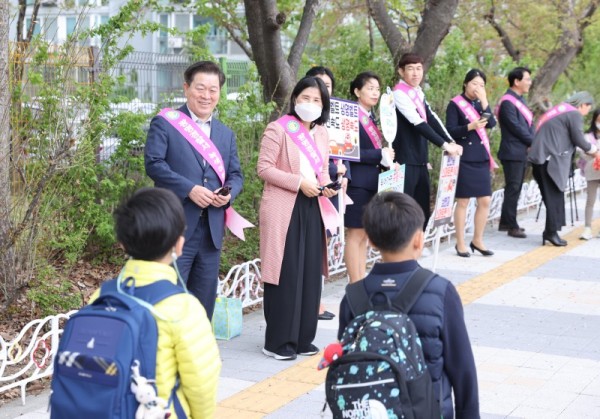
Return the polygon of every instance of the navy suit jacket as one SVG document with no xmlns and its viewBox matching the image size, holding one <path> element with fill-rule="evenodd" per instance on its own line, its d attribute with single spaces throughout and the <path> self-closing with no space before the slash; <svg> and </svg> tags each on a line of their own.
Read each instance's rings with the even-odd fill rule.
<svg viewBox="0 0 600 419">
<path fill-rule="evenodd" d="M 185 239 L 188 240 L 197 227 L 202 209 L 187 196 L 195 185 L 203 186 L 213 191 L 221 187 L 221 182 L 217 174 L 208 163 L 204 164 L 204 159 L 172 125 L 160 116 L 155 116 L 151 122 L 145 149 L 145 167 L 147 175 L 154 181 L 156 187 L 166 188 L 174 192 L 182 200 L 186 221 Z M 211 130 L 210 137 L 222 156 L 226 174 L 225 184 L 231 187 L 231 203 L 242 190 L 243 181 L 234 133 L 229 128 L 213 117 L 211 121 Z M 224 219 L 226 206 L 218 208 L 209 205 L 207 209 L 211 236 L 215 247 L 221 249 L 224 231 Z M 190 116 L 188 108 L 185 104 L 178 110 Z"/>
<path fill-rule="evenodd" d="M 379 175 L 381 171 L 380 163 L 382 156 L 382 150 L 375 148 L 367 133 L 360 123 L 359 128 L 360 154 L 360 162 L 351 161 L 350 164 L 352 175 L 350 186 L 363 188 L 372 191 L 377 191 Z"/>
<path fill-rule="evenodd" d="M 489 156 L 479 136 L 475 130 L 468 131 L 469 121 L 462 110 L 451 100 L 447 106 L 446 117 L 446 128 L 456 142 L 463 147 L 461 161 L 477 162 L 489 161 Z M 491 110 L 489 105 L 484 111 L 479 100 L 471 101 L 463 94 L 463 99 L 470 101 L 472 105 L 480 115 L 484 112 L 489 112 L 491 116 L 486 125 L 486 129 L 491 129 L 496 125 L 496 121 Z"/>
<path fill-rule="evenodd" d="M 498 159 L 506 161 L 527 161 L 527 156 L 528 148 L 532 145 L 535 133 L 534 123 L 530 126 L 522 113 L 518 110 L 514 104 L 507 100 L 502 102 L 499 109 L 498 116 L 501 132 L 501 140 L 498 155 Z M 525 100 L 511 89 L 508 89 L 506 93 L 513 96 L 518 100 L 525 104 Z"/>
</svg>

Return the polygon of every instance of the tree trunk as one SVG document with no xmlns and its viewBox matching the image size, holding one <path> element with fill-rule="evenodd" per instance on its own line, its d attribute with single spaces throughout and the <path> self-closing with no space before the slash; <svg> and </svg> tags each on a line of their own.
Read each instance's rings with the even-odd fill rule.
<svg viewBox="0 0 600 419">
<path fill-rule="evenodd" d="M 11 201 L 10 174 L 10 137 L 11 133 L 9 119 L 10 112 L 9 61 L 9 0 L 0 0 L 0 288 L 5 296 L 8 294 L 7 290 L 11 287 L 10 283 L 16 279 L 16 273 L 12 249 L 7 245 L 11 221 L 10 215 Z"/>
<path fill-rule="evenodd" d="M 290 50 L 289 54 L 286 59 L 281 40 L 282 36 L 281 31 L 286 22 L 287 16 L 283 13 L 278 11 L 276 0 L 244 0 L 245 10 L 248 32 L 248 38 L 252 52 L 262 83 L 264 101 L 273 101 L 278 105 L 272 117 L 274 118 L 286 110 L 289 97 L 295 83 L 302 55 L 306 46 L 320 0 L 306 0 L 299 28 Z"/>
<path fill-rule="evenodd" d="M 574 2 L 558 2 L 557 7 L 559 8 L 561 33 L 556 43 L 556 47 L 551 51 L 546 60 L 535 76 L 528 98 L 529 105 L 534 113 L 539 115 L 549 108 L 549 99 L 553 88 L 558 79 L 582 50 L 583 44 L 583 33 L 586 27 L 591 23 L 591 19 L 600 4 L 600 0 L 592 0 L 577 14 Z M 520 57 L 520 52 L 513 45 L 507 33 L 495 19 L 494 14 L 495 10 L 492 2 L 492 7 L 485 18 L 494 28 L 500 37 L 505 48 L 516 63 Z"/>
<path fill-rule="evenodd" d="M 566 69 L 577 55 L 581 52 L 583 45 L 583 33 L 585 29 L 591 23 L 591 19 L 600 4 L 600 0 L 592 0 L 578 15 L 575 13 L 574 6 L 571 2 L 560 3 L 559 6 L 563 9 L 564 17 L 561 21 L 562 23 L 562 32 L 558 42 L 558 47 L 553 50 L 544 64 L 535 77 L 529 96 L 529 103 L 535 113 L 540 113 L 547 110 L 548 98 L 554 85 L 560 76 Z"/>
<path fill-rule="evenodd" d="M 397 63 L 401 55 L 411 51 L 423 57 L 425 70 L 429 67 L 443 39 L 447 35 L 458 4 L 458 0 L 426 0 L 416 38 L 412 45 L 402 34 L 389 15 L 385 1 L 377 0 L 367 0 L 368 9 L 393 57 L 394 62 Z"/>
</svg>

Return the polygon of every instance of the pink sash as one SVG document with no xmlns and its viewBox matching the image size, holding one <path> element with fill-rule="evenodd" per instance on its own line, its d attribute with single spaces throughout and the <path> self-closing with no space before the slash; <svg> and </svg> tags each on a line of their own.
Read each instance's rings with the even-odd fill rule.
<svg viewBox="0 0 600 419">
<path fill-rule="evenodd" d="M 480 116 L 476 109 L 466 100 L 460 95 L 459 95 L 451 99 L 459 108 L 470 122 L 474 122 L 480 120 Z M 498 166 L 494 160 L 490 148 L 490 142 L 485 128 L 483 127 L 481 128 L 477 128 L 476 131 L 482 142 L 489 156 L 490 168 L 495 170 Z"/>
<path fill-rule="evenodd" d="M 542 125 L 551 119 L 563 113 L 571 111 L 577 111 L 577 109 L 571 105 L 566 103 L 560 103 L 552 108 L 542 115 L 538 122 L 537 128 L 536 129 L 536 133 L 540 129 Z"/>
<path fill-rule="evenodd" d="M 364 129 L 371 141 L 375 149 L 382 149 L 382 135 L 381 133 L 371 118 L 359 107 L 359 120 Z"/>
<path fill-rule="evenodd" d="M 522 102 L 512 95 L 508 94 L 504 94 L 501 98 L 498 104 L 498 110 L 503 101 L 508 101 L 512 103 L 520 112 L 524 117 L 528 123 L 529 126 L 531 126 L 533 122 L 533 114 L 529 108 Z"/>
<path fill-rule="evenodd" d="M 394 90 L 399 90 L 403 92 L 412 100 L 416 107 L 419 114 L 423 120 L 427 122 L 427 116 L 424 102 L 419 95 L 416 89 L 403 82 L 399 82 L 394 88 Z"/>
<path fill-rule="evenodd" d="M 217 174 L 222 184 L 225 184 L 226 176 L 223 160 L 219 151 L 211 140 L 193 121 L 189 116 L 177 110 L 166 108 L 160 111 L 159 116 L 161 116 L 177 130 L 202 157 L 207 161 Z M 225 211 L 225 223 L 229 230 L 240 239 L 245 240 L 243 228 L 255 227 L 240 215 L 230 206 Z"/>
<path fill-rule="evenodd" d="M 294 117 L 290 115 L 285 115 L 277 120 L 299 149 L 307 158 L 316 174 L 320 184 L 322 184 L 321 178 L 321 174 L 323 162 L 323 158 L 313 142 L 309 133 L 303 125 Z M 318 200 L 321 214 L 325 228 L 333 234 L 335 234 L 339 224 L 337 211 L 335 207 L 328 198 L 319 195 Z"/>
</svg>

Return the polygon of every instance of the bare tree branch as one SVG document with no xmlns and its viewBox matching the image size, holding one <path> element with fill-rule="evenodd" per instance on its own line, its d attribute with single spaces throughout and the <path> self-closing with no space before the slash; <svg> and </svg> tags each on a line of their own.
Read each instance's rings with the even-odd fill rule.
<svg viewBox="0 0 600 419">
<path fill-rule="evenodd" d="M 380 32 L 393 58 L 394 62 L 396 62 L 402 54 L 410 50 L 410 45 L 402 35 L 400 31 L 389 15 L 385 2 L 380 0 L 366 0 L 366 2 L 369 12 Z"/>
<path fill-rule="evenodd" d="M 317 11 L 320 0 L 306 0 L 301 20 L 300 26 L 289 53 L 288 60 L 294 79 L 297 75 L 297 73 L 305 47 L 308 41 L 309 37 Z"/>
<path fill-rule="evenodd" d="M 424 60 L 424 66 L 426 70 L 433 60 L 441 42 L 449 32 L 450 26 L 458 5 L 458 0 L 430 0 L 425 3 L 425 7 L 414 44 L 412 51 L 420 55 Z"/>
<path fill-rule="evenodd" d="M 515 48 L 508 34 L 500 24 L 500 23 L 495 20 L 495 6 L 492 0 L 492 5 L 489 12 L 484 17 L 490 24 L 495 30 L 499 36 L 504 47 L 509 55 L 517 64 L 520 60 L 520 56 L 521 54 L 519 50 Z"/>
<path fill-rule="evenodd" d="M 573 4 L 569 2 L 560 3 L 558 7 L 563 14 L 561 17 L 561 22 L 562 32 L 557 43 L 558 47 L 551 52 L 546 61 L 535 77 L 529 96 L 529 101 L 532 108 L 538 113 L 544 111 L 546 106 L 545 101 L 549 96 L 554 85 L 560 76 L 567 68 L 576 56 L 580 53 L 583 46 L 583 31 L 590 23 L 592 17 L 600 4 L 600 0 L 591 0 L 579 16 L 575 15 Z"/>
</svg>

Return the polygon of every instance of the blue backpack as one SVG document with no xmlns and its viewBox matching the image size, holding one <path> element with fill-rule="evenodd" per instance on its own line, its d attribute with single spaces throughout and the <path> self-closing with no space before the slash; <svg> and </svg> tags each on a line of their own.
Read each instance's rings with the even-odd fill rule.
<svg viewBox="0 0 600 419">
<path fill-rule="evenodd" d="M 334 418 L 376 418 L 441 419 L 441 407 L 433 392 L 433 383 L 427 367 L 416 327 L 407 314 L 435 274 L 420 267 L 409 279 L 404 287 L 394 299 L 390 300 L 384 292 L 369 296 L 362 281 L 346 286 L 346 295 L 354 320 L 347 325 L 341 339 L 343 354 L 329 366 L 326 378 L 326 399 Z M 374 295 L 384 295 L 385 305 L 373 305 Z"/>
<path fill-rule="evenodd" d="M 124 292 L 117 291 L 117 279 L 109 280 L 102 285 L 99 297 L 92 303 L 82 308 L 67 321 L 54 361 L 54 372 L 51 385 L 52 391 L 50 398 L 51 419 L 129 419 L 134 418 L 139 404 L 131 390 L 132 366 L 139 364 L 139 374 L 148 379 L 155 379 L 158 335 L 156 321 L 149 309 L 138 301 L 142 300 L 153 305 L 173 295 L 185 292 L 183 288 L 166 280 L 162 280 L 142 287 L 134 287 L 133 278 L 128 278 L 119 285 Z M 186 417 L 181 405 L 175 396 L 177 385 L 172 391 L 169 403 L 173 402 L 178 418 Z"/>
</svg>

